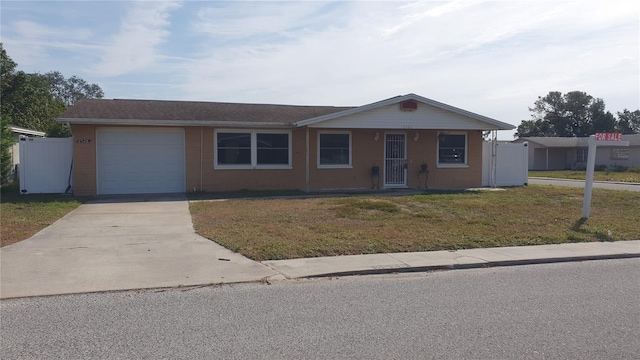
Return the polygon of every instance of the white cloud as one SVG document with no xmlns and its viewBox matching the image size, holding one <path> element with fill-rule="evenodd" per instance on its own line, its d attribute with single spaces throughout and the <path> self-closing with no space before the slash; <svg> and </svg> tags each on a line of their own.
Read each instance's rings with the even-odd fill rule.
<svg viewBox="0 0 640 360">
<path fill-rule="evenodd" d="M 167 39 L 170 34 L 167 28 L 170 24 L 169 17 L 170 11 L 180 7 L 180 3 L 171 1 L 161 2 L 136 1 L 131 7 L 121 24 L 119 33 L 111 37 L 108 43 L 104 48 L 99 62 L 89 68 L 99 76 L 117 76 L 138 71 L 142 71 L 158 61 L 158 55 L 155 48 Z"/>
<path fill-rule="evenodd" d="M 405 6 L 401 6 L 400 9 L 404 10 L 408 10 L 409 14 L 403 16 L 401 22 L 390 27 L 384 28 L 382 31 L 383 35 L 388 36 L 392 35 L 411 26 L 412 25 L 427 18 L 433 18 L 467 8 L 473 6 L 482 2 L 483 1 L 458 0 L 442 4 L 433 2 L 417 2 Z"/>
<path fill-rule="evenodd" d="M 640 108 L 640 24 L 640 1 L 465 1 L 447 2 L 418 1 L 412 2 L 385 1 L 239 2 L 187 2 L 177 12 L 178 4 L 159 2 L 120 3 L 112 10 L 110 4 L 102 9 L 110 13 L 99 19 L 91 7 L 69 6 L 79 14 L 53 25 L 44 14 L 21 15 L 25 10 L 6 15 L 19 25 L 13 29 L 2 23 L 3 40 L 11 55 L 18 54 L 28 66 L 72 66 L 76 69 L 90 69 L 89 76 L 101 76 L 109 97 L 133 97 L 196 100 L 308 104 L 357 105 L 411 92 L 517 125 L 530 115 L 528 109 L 538 96 L 554 90 L 563 91 L 580 90 L 604 99 L 610 111 Z M 31 51 L 36 48 L 62 51 Z M 122 17 L 122 7 L 127 7 L 128 13 Z M 114 31 L 112 24 L 120 22 L 120 27 Z"/>
<path fill-rule="evenodd" d="M 290 2 L 286 3 L 276 2 L 255 2 L 247 3 L 219 2 L 200 10 L 197 14 L 197 20 L 193 25 L 194 30 L 221 39 L 244 39 L 256 36 L 264 36 L 270 34 L 280 34 L 288 32 L 293 36 L 295 31 L 297 32 L 321 23 L 325 20 L 320 15 L 320 10 L 327 6 L 327 2 Z"/>
<path fill-rule="evenodd" d="M 13 30 L 21 37 L 32 39 L 54 39 L 58 41 L 63 40 L 84 40 L 89 39 L 92 35 L 92 31 L 84 28 L 57 28 L 26 20 L 19 20 L 12 23 Z"/>
<path fill-rule="evenodd" d="M 542 2 L 491 2 L 485 3 L 464 1 L 438 6 L 428 2 L 405 5 L 396 3 L 372 4 L 367 2 L 346 4 L 341 11 L 350 16 L 336 27 L 327 22 L 325 27 L 302 33 L 292 41 L 272 40 L 267 35 L 271 32 L 282 32 L 286 29 L 303 27 L 310 13 L 299 9 L 290 13 L 283 6 L 280 10 L 284 25 L 266 26 L 270 21 L 261 21 L 235 33 L 239 37 L 261 36 L 259 44 L 239 42 L 227 43 L 203 54 L 188 70 L 184 85 L 185 97 L 214 100 L 221 98 L 234 101 L 263 101 L 338 104 L 357 104 L 360 100 L 369 101 L 402 93 L 415 92 L 441 100 L 440 95 L 453 100 L 460 106 L 477 103 L 473 99 L 482 99 L 493 102 L 501 99 L 529 97 L 529 102 L 519 105 L 522 111 L 505 119 L 517 123 L 528 116 L 527 108 L 538 96 L 552 90 L 603 81 L 598 74 L 607 72 L 617 66 L 619 56 L 631 57 L 630 64 L 638 64 L 637 52 L 624 47 L 638 42 L 638 28 L 628 34 L 607 35 L 610 28 L 634 19 L 634 12 L 606 10 L 602 16 L 594 17 L 606 6 L 597 4 Z M 211 27 L 219 30 L 209 32 L 211 42 L 226 38 L 245 20 L 252 25 L 251 9 L 241 3 Z M 598 56 L 577 57 L 595 51 Z M 485 112 L 481 105 L 472 111 Z M 610 81 L 623 81 L 617 75 Z"/>
</svg>

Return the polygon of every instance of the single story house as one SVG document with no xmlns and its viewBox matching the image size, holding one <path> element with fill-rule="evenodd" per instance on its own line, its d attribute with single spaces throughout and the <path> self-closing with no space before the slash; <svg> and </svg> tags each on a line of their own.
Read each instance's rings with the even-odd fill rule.
<svg viewBox="0 0 640 360">
<path fill-rule="evenodd" d="M 586 166 L 588 150 L 588 137 L 522 137 L 512 142 L 528 142 L 529 154 L 529 170 L 561 170 L 584 169 Z M 596 150 L 596 157 L 595 161 L 596 165 L 611 166 L 623 166 L 628 167 L 640 165 L 640 134 L 633 134 L 629 135 L 622 135 L 622 141 L 629 141 L 629 147 L 598 147 Z"/>
<path fill-rule="evenodd" d="M 45 137 L 45 132 L 38 131 L 15 126 L 8 126 L 12 133 L 13 143 L 10 149 L 11 155 L 11 171 L 9 177 L 10 180 L 13 181 L 17 179 L 17 166 L 20 162 L 19 145 L 19 141 L 20 137 Z"/>
<path fill-rule="evenodd" d="M 424 185 L 420 175 L 423 163 L 428 165 L 428 186 L 436 188 L 455 188 L 478 187 L 482 185 L 482 153 L 483 131 L 514 129 L 512 125 L 413 94 L 408 94 L 357 107 L 307 106 L 177 101 L 85 99 L 79 101 L 60 116 L 57 121 L 70 125 L 73 138 L 73 174 L 74 194 L 80 196 L 108 194 L 158 193 L 208 191 L 300 189 L 306 191 L 344 189 L 397 188 L 417 188 Z"/>
</svg>

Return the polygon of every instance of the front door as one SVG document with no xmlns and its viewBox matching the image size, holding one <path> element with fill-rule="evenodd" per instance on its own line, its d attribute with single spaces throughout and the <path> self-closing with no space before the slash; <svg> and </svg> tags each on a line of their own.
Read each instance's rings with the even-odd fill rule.
<svg viewBox="0 0 640 360">
<path fill-rule="evenodd" d="M 406 167 L 407 163 L 406 150 L 406 134 L 386 134 L 385 145 L 385 158 L 384 181 L 384 187 L 407 187 L 407 171 Z"/>
</svg>

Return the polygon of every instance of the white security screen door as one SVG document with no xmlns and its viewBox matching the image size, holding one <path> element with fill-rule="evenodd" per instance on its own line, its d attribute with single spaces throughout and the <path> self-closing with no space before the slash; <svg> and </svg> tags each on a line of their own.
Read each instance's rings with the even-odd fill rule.
<svg viewBox="0 0 640 360">
<path fill-rule="evenodd" d="M 385 152 L 384 187 L 406 187 L 407 170 L 406 169 L 407 160 L 406 153 L 406 138 L 405 134 L 386 134 L 385 145 Z"/>
</svg>

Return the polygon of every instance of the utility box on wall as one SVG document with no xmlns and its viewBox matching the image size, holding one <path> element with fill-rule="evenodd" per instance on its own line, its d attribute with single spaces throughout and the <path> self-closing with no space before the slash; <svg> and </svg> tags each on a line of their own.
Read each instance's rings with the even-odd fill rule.
<svg viewBox="0 0 640 360">
<path fill-rule="evenodd" d="M 26 138 L 22 137 L 19 143 L 20 161 L 18 168 L 20 187 L 21 194 L 38 193 L 65 193 L 71 185 L 71 172 L 73 148 L 72 138 Z"/>
<path fill-rule="evenodd" d="M 528 184 L 528 143 L 493 143 L 489 141 L 483 143 L 483 161 L 482 182 L 483 186 L 522 186 Z M 492 171 L 495 181 L 492 185 Z M 495 152 L 492 152 L 492 146 L 495 146 Z"/>
</svg>

